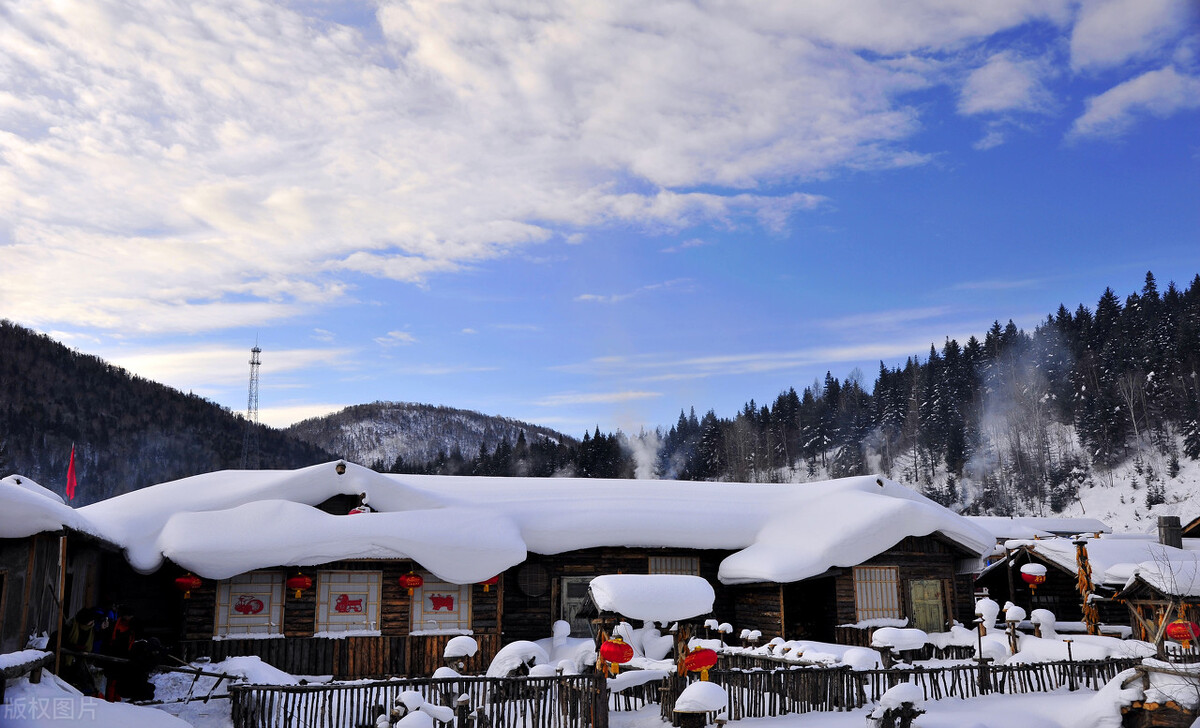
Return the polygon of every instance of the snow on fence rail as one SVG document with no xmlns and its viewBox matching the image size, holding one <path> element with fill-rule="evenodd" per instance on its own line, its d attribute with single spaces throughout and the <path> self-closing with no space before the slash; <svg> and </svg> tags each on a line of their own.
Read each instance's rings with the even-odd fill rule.
<svg viewBox="0 0 1200 728">
<path fill-rule="evenodd" d="M 911 682 L 923 690 L 926 699 L 934 700 L 949 697 L 968 698 L 992 693 L 1013 694 L 1053 691 L 1061 687 L 1097 690 L 1119 673 L 1140 663 L 1140 658 L 1112 658 L 1098 661 L 1066 661 L 1004 665 L 968 664 L 921 668 L 855 670 L 849 667 L 798 667 L 769 670 L 710 670 L 710 680 L 724 686 L 730 698 L 726 716 L 730 721 L 753 717 L 770 717 L 792 713 L 852 710 L 877 701 L 889 688 L 903 682 Z M 674 700 L 688 683 L 678 676 L 668 678 L 666 689 L 662 691 L 661 713 L 664 720 L 673 720 Z"/>
<path fill-rule="evenodd" d="M 571 675 L 550 677 L 512 677 L 502 678 L 470 677 L 387 680 L 344 684 L 274 685 L 231 685 L 233 728 L 286 728 L 374 726 L 380 709 L 390 710 L 404 691 L 416 691 L 430 704 L 456 708 L 455 728 L 484 728 L 488 726 L 510 728 L 607 728 L 607 693 L 604 675 Z"/>
</svg>

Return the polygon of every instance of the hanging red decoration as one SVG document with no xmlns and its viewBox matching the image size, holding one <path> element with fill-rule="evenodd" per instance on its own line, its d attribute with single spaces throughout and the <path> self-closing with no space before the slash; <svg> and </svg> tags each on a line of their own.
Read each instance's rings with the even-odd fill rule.
<svg viewBox="0 0 1200 728">
<path fill-rule="evenodd" d="M 1036 587 L 1046 582 L 1046 567 L 1043 565 L 1030 563 L 1021 567 L 1021 577 L 1029 586 L 1032 591 L 1036 591 Z"/>
<path fill-rule="evenodd" d="M 1193 622 L 1180 619 L 1172 622 L 1166 627 L 1166 636 L 1171 639 L 1182 643 L 1183 649 L 1190 649 L 1191 641 L 1200 637 L 1200 626 Z"/>
<path fill-rule="evenodd" d="M 698 671 L 701 673 L 700 678 L 703 682 L 708 680 L 708 670 L 716 665 L 718 660 L 718 655 L 714 650 L 706 648 L 697 648 L 689 652 L 685 657 L 683 663 L 683 668 L 684 672 L 694 672 Z"/>
<path fill-rule="evenodd" d="M 294 591 L 294 598 L 299 599 L 304 591 L 312 587 L 312 578 L 299 572 L 298 574 L 289 578 L 286 582 L 287 589 Z"/>
<path fill-rule="evenodd" d="M 413 594 L 414 589 L 422 587 L 424 582 L 423 577 L 410 571 L 409 573 L 402 575 L 398 578 L 398 582 L 401 587 L 407 589 L 409 597 Z"/>
<path fill-rule="evenodd" d="M 486 580 L 481 582 L 484 588 L 485 593 L 490 591 L 490 586 L 497 584 L 499 580 L 499 576 L 498 575 Z"/>
<path fill-rule="evenodd" d="M 619 670 L 618 665 L 627 663 L 633 658 L 634 654 L 633 648 L 620 637 L 615 637 L 602 643 L 599 652 L 602 659 L 609 663 L 609 668 L 613 675 L 617 674 Z"/>
<path fill-rule="evenodd" d="M 175 579 L 176 588 L 183 592 L 183 598 L 189 599 L 192 590 L 198 589 L 203 584 L 200 578 L 190 573 Z"/>
</svg>

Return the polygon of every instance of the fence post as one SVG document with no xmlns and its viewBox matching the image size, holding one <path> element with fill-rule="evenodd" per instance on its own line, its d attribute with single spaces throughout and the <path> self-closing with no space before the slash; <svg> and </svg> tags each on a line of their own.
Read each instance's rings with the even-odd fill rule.
<svg viewBox="0 0 1200 728">
<path fill-rule="evenodd" d="M 980 694 L 987 694 L 992 692 L 990 669 L 989 665 L 993 658 L 985 657 L 981 656 L 977 659 L 979 675 L 978 679 Z"/>
<path fill-rule="evenodd" d="M 455 718 L 456 728 L 467 728 L 470 712 L 470 699 L 468 695 L 464 694 L 457 699 L 455 706 Z"/>
</svg>

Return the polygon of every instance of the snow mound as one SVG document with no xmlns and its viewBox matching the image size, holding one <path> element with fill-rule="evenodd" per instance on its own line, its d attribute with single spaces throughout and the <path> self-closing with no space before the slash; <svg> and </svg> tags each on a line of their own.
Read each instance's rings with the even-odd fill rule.
<svg viewBox="0 0 1200 728">
<path fill-rule="evenodd" d="M 728 704 L 728 694 L 724 688 L 712 682 L 698 681 L 687 686 L 680 694 L 676 701 L 674 712 L 716 712 L 724 710 Z"/>
</svg>

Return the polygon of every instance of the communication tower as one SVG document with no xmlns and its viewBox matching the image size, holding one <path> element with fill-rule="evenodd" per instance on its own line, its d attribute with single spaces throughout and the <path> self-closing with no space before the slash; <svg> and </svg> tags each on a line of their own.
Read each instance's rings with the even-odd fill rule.
<svg viewBox="0 0 1200 728">
<path fill-rule="evenodd" d="M 259 424 L 259 373 L 261 348 L 256 344 L 251 350 L 248 401 L 246 416 L 246 426 L 243 443 L 242 464 L 242 469 L 258 469 L 260 464 L 258 436 Z"/>
</svg>

